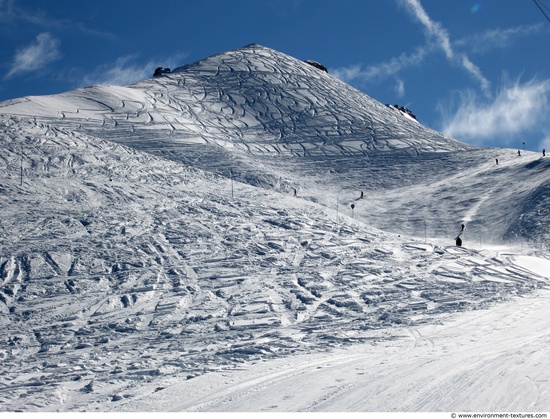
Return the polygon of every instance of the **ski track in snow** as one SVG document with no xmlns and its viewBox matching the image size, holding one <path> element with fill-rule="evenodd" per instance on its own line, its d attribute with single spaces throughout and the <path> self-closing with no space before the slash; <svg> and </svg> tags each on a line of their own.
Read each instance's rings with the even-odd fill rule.
<svg viewBox="0 0 550 419">
<path fill-rule="evenodd" d="M 200 377 L 190 382 L 167 380 L 165 388 L 156 389 L 155 398 L 143 397 L 118 406 L 116 410 L 223 411 L 289 412 L 348 411 L 546 411 L 550 397 L 550 369 L 545 361 L 548 355 L 548 319 L 545 315 L 548 295 L 546 290 L 537 298 L 516 300 L 490 309 L 466 313 L 440 324 L 424 325 L 397 330 L 385 336 L 379 335 L 375 343 L 337 349 L 328 354 L 297 355 L 289 358 L 251 364 L 247 368 L 229 374 L 222 372 Z"/>
<path fill-rule="evenodd" d="M 256 60 L 239 51 L 184 68 L 190 75 L 164 77 L 131 87 L 97 86 L 54 97 L 20 99 L 0 104 L 3 150 L 0 163 L 5 169 L 2 181 L 0 279 L 0 411 L 212 410 L 248 410 L 257 401 L 262 410 L 383 410 L 393 391 L 382 378 L 389 368 L 403 378 L 402 401 L 395 409 L 469 409 L 467 387 L 480 382 L 481 375 L 455 367 L 445 376 L 445 353 L 453 352 L 452 362 L 474 365 L 489 376 L 505 372 L 488 348 L 484 353 L 449 350 L 452 333 L 444 324 L 466 321 L 480 322 L 472 312 L 485 317 L 514 300 L 524 309 L 529 298 L 547 288 L 550 270 L 547 251 L 539 245 L 549 232 L 539 232 L 528 256 L 517 253 L 517 247 L 491 244 L 458 248 L 449 244 L 460 221 L 469 221 L 465 235 L 472 242 L 498 229 L 490 239 L 537 230 L 526 208 L 516 227 L 500 225 L 494 208 L 509 208 L 503 202 L 513 194 L 501 186 L 527 164 L 534 177 L 517 183 L 524 195 L 544 191 L 544 163 L 527 156 L 525 160 L 510 160 L 497 169 L 485 163 L 493 151 L 469 149 L 429 131 L 430 141 L 415 137 L 416 122 L 408 120 L 389 134 L 385 117 L 401 121 L 398 111 L 364 99 L 354 99 L 355 109 L 375 107 L 371 121 L 342 106 L 342 89 L 352 98 L 351 89 L 316 72 L 301 74 L 295 62 L 273 64 L 273 51 L 260 49 Z M 508 345 L 511 357 L 527 358 L 530 376 L 508 386 L 530 385 L 528 398 L 515 401 L 490 399 L 496 408 L 534 409 L 550 406 L 545 381 L 535 375 L 539 354 L 531 356 L 526 349 Z M 265 74 L 254 96 L 241 93 L 256 73 Z M 295 395 L 315 382 L 327 384 L 296 400 Z M 418 198 L 430 185 L 430 205 L 420 206 Z M 272 86 L 275 82 L 294 87 L 284 96 Z M 495 333 L 486 325 L 470 339 L 480 343 L 484 332 Z M 211 72 L 221 75 L 232 89 L 222 88 Z M 182 391 L 190 394 L 187 400 L 174 401 Z M 522 403 L 538 390 L 532 405 Z M 464 334 L 477 330 L 460 324 Z M 361 189 L 367 192 L 365 201 L 357 198 Z M 438 386 L 437 398 L 427 395 Z M 298 197 L 289 193 L 299 184 Z M 365 187 L 365 175 L 374 182 Z M 359 393 L 374 395 L 363 400 Z"/>
</svg>

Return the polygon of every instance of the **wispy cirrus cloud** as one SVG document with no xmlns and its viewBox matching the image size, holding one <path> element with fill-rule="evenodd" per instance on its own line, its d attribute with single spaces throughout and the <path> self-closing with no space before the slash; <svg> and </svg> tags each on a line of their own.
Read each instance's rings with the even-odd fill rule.
<svg viewBox="0 0 550 419">
<path fill-rule="evenodd" d="M 518 80 L 514 82 L 505 79 L 496 95 L 491 94 L 491 84 L 480 69 L 462 49 L 466 48 L 472 53 L 481 53 L 491 49 L 508 47 L 520 37 L 546 30 L 541 24 L 504 29 L 496 29 L 462 39 L 454 43 L 451 42 L 448 31 L 438 23 L 431 20 L 418 0 L 400 0 L 414 17 L 424 26 L 428 42 L 435 44 L 443 52 L 450 63 L 461 67 L 477 81 L 484 97 L 479 96 L 474 90 L 468 89 L 458 93 L 459 101 L 452 111 L 442 112 L 442 124 L 441 131 L 450 136 L 476 144 L 496 143 L 509 145 L 520 135 L 539 131 L 541 126 L 548 126 L 546 122 L 550 114 L 550 109 L 548 97 L 550 93 L 550 80 L 532 80 L 523 84 Z"/>
<path fill-rule="evenodd" d="M 396 80 L 395 89 L 396 93 L 398 97 L 403 97 L 405 93 L 405 86 L 403 80 L 399 79 Z"/>
<path fill-rule="evenodd" d="M 99 84 L 109 84 L 123 86 L 127 85 L 152 77 L 154 70 L 158 67 L 164 67 L 173 68 L 179 66 L 188 54 L 183 52 L 179 52 L 163 59 L 145 61 L 140 63 L 138 54 L 133 54 L 117 58 L 113 63 L 103 64 L 97 67 L 91 72 L 83 76 L 78 82 L 78 86 L 85 86 Z"/>
<path fill-rule="evenodd" d="M 116 38 L 111 33 L 90 28 L 81 22 L 64 19 L 57 19 L 48 15 L 46 12 L 35 8 L 31 9 L 18 6 L 17 0 L 0 0 L 0 22 L 14 26 L 23 23 L 34 25 L 48 31 L 58 31 L 75 30 L 97 37 L 112 39 Z"/>
<path fill-rule="evenodd" d="M 446 57 L 450 60 L 454 59 L 455 53 L 451 45 L 450 37 L 446 29 L 438 22 L 434 21 L 429 17 L 419 0 L 401 0 L 401 2 L 418 21 L 424 26 L 427 38 L 435 41 L 436 45 L 445 53 Z"/>
<path fill-rule="evenodd" d="M 42 11 L 38 9 L 28 9 L 20 7 L 15 0 L 0 0 L 0 21 L 7 23 L 13 23 L 24 22 L 51 29 L 62 25 L 63 22 L 49 17 Z"/>
<path fill-rule="evenodd" d="M 410 54 L 404 53 L 387 61 L 373 65 L 364 68 L 358 65 L 343 68 L 331 69 L 331 73 L 341 80 L 348 82 L 358 81 L 363 82 L 375 82 L 392 77 L 408 68 L 422 65 L 428 56 L 438 51 L 442 51 L 448 62 L 456 66 L 461 67 L 477 81 L 482 91 L 486 96 L 490 97 L 490 81 L 483 74 L 481 70 L 465 53 L 457 52 L 448 32 L 441 23 L 432 20 L 423 7 L 419 0 L 399 0 L 400 4 L 423 26 L 427 42 Z"/>
<path fill-rule="evenodd" d="M 496 140 L 500 143 L 509 145 L 521 133 L 532 132 L 539 129 L 538 127 L 546 125 L 546 121 L 550 115 L 550 103 L 548 97 L 550 93 L 550 80 L 532 80 L 526 83 L 505 81 L 503 86 L 494 99 L 479 98 L 472 89 L 459 93 L 457 104 L 451 104 L 447 110 L 442 105 L 438 105 L 442 116 L 441 131 L 447 135 L 479 145 L 490 143 Z"/>
<path fill-rule="evenodd" d="M 543 23 L 526 25 L 510 28 L 498 28 L 475 34 L 457 40 L 453 43 L 460 47 L 467 47 L 472 53 L 484 53 L 491 50 L 506 48 L 513 44 L 521 37 L 542 33 L 548 27 Z"/>
<path fill-rule="evenodd" d="M 363 68 L 359 65 L 353 65 L 353 66 L 331 69 L 330 73 L 341 80 L 348 82 L 358 81 L 365 82 L 375 82 L 383 80 L 393 76 L 407 68 L 420 65 L 424 60 L 430 51 L 428 47 L 419 47 L 414 53 L 410 54 L 404 53 L 385 62 L 380 63 Z"/>
<path fill-rule="evenodd" d="M 146 78 L 147 74 L 151 75 L 151 69 L 148 64 L 141 64 L 136 62 L 137 55 L 127 55 L 116 59 L 114 63 L 103 64 L 95 68 L 91 73 L 84 75 L 80 83 L 82 85 L 108 84 L 119 85 L 127 85 Z"/>
<path fill-rule="evenodd" d="M 45 32 L 38 35 L 33 43 L 17 51 L 15 55 L 9 71 L 3 79 L 10 79 L 22 73 L 27 73 L 39 70 L 48 64 L 61 58 L 61 54 L 59 48 L 60 41 L 49 33 Z"/>
<path fill-rule="evenodd" d="M 401 3 L 406 6 L 407 10 L 423 25 L 428 41 L 437 45 L 439 49 L 443 51 L 448 61 L 463 67 L 479 84 L 481 89 L 486 96 L 490 96 L 490 83 L 488 79 L 484 77 L 481 70 L 470 59 L 466 54 L 455 51 L 451 42 L 450 36 L 447 30 L 438 22 L 432 20 L 428 15 L 419 0 L 401 0 Z"/>
<path fill-rule="evenodd" d="M 5 23 L 9 23 L 20 19 L 19 14 L 20 16 L 20 10 L 17 6 L 15 0 L 0 0 L 0 22 Z"/>
<path fill-rule="evenodd" d="M 460 60 L 461 65 L 479 82 L 480 87 L 482 91 L 487 97 L 491 97 L 490 87 L 491 89 L 491 84 L 489 80 L 484 77 L 480 68 L 476 65 L 465 55 L 461 55 Z"/>
</svg>

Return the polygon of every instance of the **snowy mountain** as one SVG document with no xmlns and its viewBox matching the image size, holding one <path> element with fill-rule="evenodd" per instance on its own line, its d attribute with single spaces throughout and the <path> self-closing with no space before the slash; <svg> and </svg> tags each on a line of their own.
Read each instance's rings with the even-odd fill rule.
<svg viewBox="0 0 550 419">
<path fill-rule="evenodd" d="M 163 410 L 255 410 L 254 404 L 230 405 L 223 381 L 239 380 L 236 370 L 253 371 L 253 365 L 293 365 L 283 375 L 267 374 L 270 386 L 326 364 L 319 354 L 361 348 L 357 354 L 333 358 L 356 362 L 375 346 L 397 352 L 411 336 L 418 344 L 420 329 L 453 322 L 466 310 L 495 313 L 514 297 L 532 298 L 545 292 L 550 276 L 549 254 L 550 160 L 529 152 L 471 147 L 427 128 L 394 106 L 385 106 L 308 63 L 255 44 L 172 70 L 127 87 L 93 86 L 52 96 L 28 97 L 0 103 L 0 137 L 2 144 L 0 291 L 1 330 L 0 339 L 0 410 L 49 411 Z M 313 392 L 313 399 L 297 405 L 280 401 L 272 410 L 324 410 L 344 386 L 337 393 Z M 443 397 L 427 404 L 413 398 L 396 409 L 450 408 L 449 400 Z M 362 411 L 394 399 L 382 393 L 376 402 L 356 405 Z M 234 389 L 252 388 L 256 378 L 251 371 Z M 454 239 L 464 222 L 464 247 L 454 247 Z M 174 391 L 189 382 L 185 400 L 175 400 Z M 506 398 L 494 402 L 497 409 L 511 406 Z"/>
<path fill-rule="evenodd" d="M 362 190 L 367 196 L 367 205 L 357 206 L 356 216 L 372 225 L 396 232 L 451 237 L 462 221 L 468 222 L 471 236 L 489 243 L 516 239 L 548 243 L 548 212 L 550 192 L 547 177 L 549 162 L 528 152 L 518 158 L 515 150 L 475 148 L 448 138 L 421 125 L 392 106 L 385 106 L 315 67 L 276 51 L 256 45 L 251 46 L 217 55 L 129 87 L 95 86 L 49 97 L 30 97 L 3 103 L 0 109 L 7 115 L 33 115 L 44 123 L 97 137 L 246 183 L 281 192 L 297 188 L 303 197 L 333 208 L 339 205 L 349 207 Z M 327 172 L 319 183 L 319 171 Z M 427 206 L 426 193 L 431 195 Z"/>
</svg>

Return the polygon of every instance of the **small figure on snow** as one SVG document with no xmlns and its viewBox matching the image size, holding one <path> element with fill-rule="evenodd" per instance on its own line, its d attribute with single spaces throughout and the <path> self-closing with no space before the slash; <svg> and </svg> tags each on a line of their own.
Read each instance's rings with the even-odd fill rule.
<svg viewBox="0 0 550 419">
<path fill-rule="evenodd" d="M 521 156 L 521 153 L 519 149 L 518 150 L 517 152 L 518 156 Z"/>
<path fill-rule="evenodd" d="M 464 224 L 461 224 L 461 228 L 459 233 L 456 237 L 455 240 L 457 248 L 458 247 L 462 246 L 462 240 L 460 236 L 464 232 L 465 226 Z"/>
<path fill-rule="evenodd" d="M 543 157 L 545 157 L 545 149 L 542 150 Z"/>
<path fill-rule="evenodd" d="M 496 158 L 495 161 L 496 161 L 496 165 L 498 165 L 498 158 Z"/>
<path fill-rule="evenodd" d="M 363 199 L 364 198 L 364 194 L 362 190 L 360 196 L 360 199 Z"/>
<path fill-rule="evenodd" d="M 297 196 L 297 191 L 294 187 L 293 189 L 294 193 L 294 196 Z"/>
</svg>

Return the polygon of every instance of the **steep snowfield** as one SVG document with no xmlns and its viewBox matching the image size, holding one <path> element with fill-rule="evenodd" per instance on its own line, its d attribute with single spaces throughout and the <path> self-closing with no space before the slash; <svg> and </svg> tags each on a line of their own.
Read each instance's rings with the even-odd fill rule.
<svg viewBox="0 0 550 419">
<path fill-rule="evenodd" d="M 253 44 L 247 47 L 217 55 L 129 87 L 95 86 L 53 96 L 22 98 L 0 104 L 0 112 L 13 115 L 32 115 L 42 122 L 119 143 L 194 167 L 279 192 L 287 192 L 297 187 L 303 197 L 331 208 L 357 206 L 356 217 L 385 230 L 418 235 L 453 236 L 457 225 L 468 221 L 470 238 L 491 243 L 528 240 L 540 244 L 549 242 L 550 183 L 548 179 L 550 161 L 528 151 L 518 158 L 516 150 L 475 148 L 448 138 L 423 126 L 392 106 L 385 106 L 315 67 L 271 49 Z M 355 200 L 363 190 L 368 200 L 360 205 Z"/>
<path fill-rule="evenodd" d="M 381 104 L 306 63 L 261 46 L 254 45 L 208 58 L 130 87 L 96 86 L 54 96 L 25 98 L 0 103 L 1 166 L 0 240 L 0 411 L 223 410 L 475 410 L 488 409 L 549 410 L 545 306 L 550 272 L 548 250 L 549 160 L 527 152 L 519 158 L 514 150 L 474 148 L 440 135 L 393 108 Z M 466 223 L 463 248 L 452 246 L 460 225 Z"/>
</svg>

